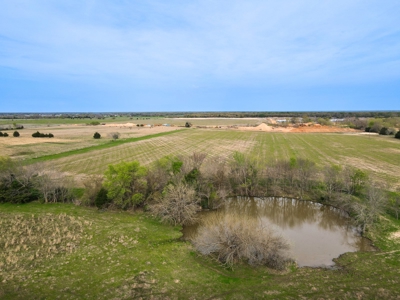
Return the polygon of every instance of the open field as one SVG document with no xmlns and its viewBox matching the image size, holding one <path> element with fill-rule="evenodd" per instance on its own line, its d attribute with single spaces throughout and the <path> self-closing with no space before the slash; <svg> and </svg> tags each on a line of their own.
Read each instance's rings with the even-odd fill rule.
<svg viewBox="0 0 400 300">
<path fill-rule="evenodd" d="M 191 122 L 195 126 L 200 126 L 235 125 L 239 126 L 250 125 L 256 125 L 266 121 L 268 119 L 262 118 L 165 118 L 157 117 L 145 118 L 141 117 L 137 118 L 135 117 L 131 118 L 125 117 L 114 117 L 116 118 L 94 119 L 72 119 L 68 118 L 42 119 L 16 119 L 12 120 L 0 119 L 0 127 L 5 126 L 11 126 L 14 122 L 29 128 L 31 127 L 44 126 L 56 126 L 61 124 L 74 125 L 84 125 L 88 123 L 97 121 L 101 123 L 110 124 L 121 123 L 148 124 L 154 125 L 155 124 L 169 124 L 177 126 L 184 126 L 186 122 Z"/>
<path fill-rule="evenodd" d="M 336 260 L 338 267 L 333 269 L 291 268 L 284 272 L 272 271 L 266 268 L 241 265 L 232 270 L 225 268 L 209 258 L 198 255 L 190 243 L 181 240 L 181 227 L 165 226 L 146 212 L 105 211 L 68 204 L 47 204 L 31 203 L 23 205 L 0 204 L 0 299 L 138 299 L 292 299 L 398 299 L 400 295 L 399 283 L 400 271 L 400 221 L 384 214 L 375 229 L 368 232 L 369 237 L 380 250 L 373 252 L 346 253 Z M 86 174 L 103 174 L 109 164 L 135 160 L 147 165 L 166 155 L 185 155 L 203 151 L 209 156 L 230 157 L 235 150 L 265 162 L 295 157 L 313 160 L 321 167 L 328 164 L 349 165 L 367 171 L 381 181 L 399 187 L 400 179 L 400 141 L 389 136 L 367 135 L 353 132 L 335 133 L 305 133 L 228 129 L 208 129 L 169 127 L 139 128 L 115 123 L 101 126 L 69 125 L 33 126 L 22 130 L 19 138 L 9 137 L 0 139 L 0 152 L 16 158 L 24 158 L 27 163 L 45 162 L 51 167 L 81 178 Z M 110 138 L 92 139 L 96 130 L 106 137 L 109 132 L 121 132 L 121 138 L 113 143 Z M 37 130 L 54 133 L 55 139 L 33 138 L 29 135 Z"/>
<path fill-rule="evenodd" d="M 216 130 L 189 129 L 169 135 L 157 137 L 132 143 L 127 143 L 106 149 L 96 150 L 85 153 L 67 156 L 56 160 L 52 160 L 52 165 L 62 171 L 73 173 L 90 174 L 102 174 L 106 169 L 108 164 L 113 164 L 123 161 L 137 160 L 143 164 L 149 164 L 162 157 L 168 155 L 190 154 L 194 152 L 202 152 L 207 153 L 209 157 L 216 156 L 229 156 L 235 151 L 249 153 L 254 157 L 267 162 L 282 159 L 287 159 L 291 157 L 306 158 L 314 161 L 320 166 L 332 164 L 341 165 L 349 165 L 367 171 L 383 181 L 398 185 L 400 181 L 400 141 L 392 137 L 360 134 L 316 133 L 289 133 L 257 132 L 230 130 Z M 48 145 L 40 145 L 45 149 Z M 43 149 L 41 153 L 47 153 Z"/>
<path fill-rule="evenodd" d="M 281 273 L 261 267 L 255 268 L 243 265 L 231 270 L 227 269 L 208 258 L 197 255 L 190 243 L 179 240 L 181 234 L 178 227 L 164 226 L 147 214 L 139 212 L 103 212 L 70 204 L 44 204 L 33 203 L 24 205 L 0 204 L 0 245 L 6 250 L 0 257 L 0 299 L 140 299 L 225 299 L 398 299 L 400 295 L 399 283 L 400 273 L 400 240 L 395 237 L 400 228 L 400 221 L 390 220 L 386 226 L 381 225 L 380 235 L 375 237 L 376 244 L 381 250 L 376 252 L 348 253 L 336 260 L 340 268 L 334 269 L 291 268 L 288 272 Z M 32 235 L 18 236 L 12 233 L 29 231 L 31 227 Z M 52 228 L 45 228 L 50 223 Z"/>
<path fill-rule="evenodd" d="M 0 138 L 0 152 L 4 155 L 26 159 L 52 154 L 79 149 L 102 144 L 107 143 L 112 140 L 110 134 L 116 132 L 120 133 L 120 139 L 135 138 L 158 133 L 167 132 L 179 129 L 178 127 L 169 127 L 159 126 L 151 128 L 132 126 L 115 126 L 101 125 L 97 126 L 75 125 L 64 125 L 40 126 L 36 126 L 28 127 L 18 131 L 21 137 L 15 138 L 11 137 L 14 130 L 8 130 L 10 136 L 5 138 Z M 33 138 L 31 134 L 37 131 L 44 133 L 50 133 L 54 134 L 54 138 Z M 93 139 L 94 132 L 100 132 L 102 139 Z"/>
</svg>

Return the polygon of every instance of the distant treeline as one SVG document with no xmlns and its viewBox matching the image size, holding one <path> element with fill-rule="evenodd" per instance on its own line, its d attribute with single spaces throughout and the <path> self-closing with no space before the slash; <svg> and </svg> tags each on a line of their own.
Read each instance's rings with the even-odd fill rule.
<svg viewBox="0 0 400 300">
<path fill-rule="evenodd" d="M 239 118 L 256 117 L 260 118 L 279 117 L 287 117 L 291 118 L 293 117 L 297 118 L 307 116 L 305 117 L 324 118 L 335 118 L 339 119 L 350 118 L 379 118 L 400 117 L 400 111 L 371 111 L 349 112 L 342 111 L 338 112 L 330 111 L 328 112 L 210 112 L 200 113 L 196 112 L 188 113 L 184 114 L 184 117 L 193 118 L 197 117 L 206 118 L 216 117 L 235 118 Z"/>
<path fill-rule="evenodd" d="M 196 118 L 194 117 L 209 118 L 221 117 L 228 118 L 239 118 L 256 117 L 260 118 L 277 117 L 299 117 L 332 118 L 379 118 L 400 117 L 400 111 L 337 111 L 305 112 L 307 111 L 299 112 L 290 111 L 274 112 L 237 112 L 139 112 L 114 112 L 92 113 L 0 113 L 0 119 L 61 119 L 65 118 L 76 119 L 99 119 L 120 117 L 139 118 L 172 117 L 185 117 Z"/>
</svg>

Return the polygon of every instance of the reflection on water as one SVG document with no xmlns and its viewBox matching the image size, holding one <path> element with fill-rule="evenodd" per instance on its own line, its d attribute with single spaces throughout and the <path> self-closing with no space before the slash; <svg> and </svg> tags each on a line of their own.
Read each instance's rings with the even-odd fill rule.
<svg viewBox="0 0 400 300">
<path fill-rule="evenodd" d="M 345 252 L 364 251 L 369 251 L 373 250 L 370 241 L 361 237 L 350 223 L 350 221 L 346 213 L 335 208 L 317 203 L 292 199 L 280 198 L 253 198 L 237 197 L 227 201 L 225 206 L 220 211 L 228 213 L 239 214 L 257 218 L 264 224 L 271 226 L 291 243 L 291 247 L 292 256 L 297 262 L 299 266 L 330 266 L 334 264 L 332 259 Z M 183 231 L 185 238 L 189 238 L 195 234 L 197 230 L 197 225 L 185 227 Z M 216 211 L 202 212 L 202 219 L 213 213 Z"/>
</svg>

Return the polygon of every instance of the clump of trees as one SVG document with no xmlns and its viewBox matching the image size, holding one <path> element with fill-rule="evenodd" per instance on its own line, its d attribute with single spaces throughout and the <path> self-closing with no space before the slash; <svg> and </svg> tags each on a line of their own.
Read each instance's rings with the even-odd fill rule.
<svg viewBox="0 0 400 300">
<path fill-rule="evenodd" d="M 212 255 L 220 262 L 230 267 L 244 260 L 251 265 L 264 265 L 272 268 L 281 270 L 286 268 L 287 264 L 294 261 L 288 257 L 289 244 L 283 237 L 278 235 L 269 228 L 263 226 L 259 220 L 232 214 L 217 214 L 213 216 L 205 219 L 200 225 L 198 229 L 198 234 L 193 238 L 192 243 L 199 252 L 204 255 Z"/>
<path fill-rule="evenodd" d="M 47 165 L 24 166 L 18 161 L 14 161 L 7 157 L 0 157 L 0 203 L 10 202 L 11 203 L 26 203 L 37 200 L 47 203 L 54 202 L 68 202 L 72 201 L 73 181 L 61 173 L 53 170 Z"/>
<path fill-rule="evenodd" d="M 36 137 L 44 138 L 42 137 L 48 138 L 52 138 L 55 136 L 51 133 L 45 134 L 46 133 L 41 133 L 38 131 L 34 133 L 33 132 L 32 137 L 38 138 Z"/>
<path fill-rule="evenodd" d="M 95 131 L 93 138 L 96 139 L 100 139 L 101 137 L 100 133 L 96 132 Z"/>
</svg>

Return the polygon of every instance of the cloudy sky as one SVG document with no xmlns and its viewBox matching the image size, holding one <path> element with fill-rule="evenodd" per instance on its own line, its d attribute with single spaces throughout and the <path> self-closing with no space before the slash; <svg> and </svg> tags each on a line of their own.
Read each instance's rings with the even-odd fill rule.
<svg viewBox="0 0 400 300">
<path fill-rule="evenodd" d="M 264 0 L 201 0 L 141 0 L 78 0 L 59 1 L 47 0 L 0 0 L 0 112 L 171 111 L 297 111 L 340 110 L 400 110 L 400 1 L 396 0 L 284 0 L 280 1 Z"/>
</svg>

